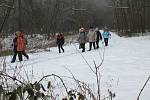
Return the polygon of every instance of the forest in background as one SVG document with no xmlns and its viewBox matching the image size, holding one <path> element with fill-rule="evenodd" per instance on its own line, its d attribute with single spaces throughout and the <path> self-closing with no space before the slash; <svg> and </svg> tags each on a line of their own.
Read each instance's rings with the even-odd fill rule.
<svg viewBox="0 0 150 100">
<path fill-rule="evenodd" d="M 0 24 L 2 28 L 1 29 L 1 34 L 2 36 L 10 34 L 18 30 L 22 30 L 26 32 L 28 34 L 35 34 L 33 33 L 52 35 L 57 32 L 72 32 L 78 30 L 81 25 L 87 28 L 91 26 L 98 27 L 103 27 L 106 25 L 110 25 L 111 27 L 112 13 L 111 8 L 107 7 L 108 2 L 104 0 L 101 1 L 97 0 L 1 0 L 0 3 L 0 14 L 1 12 L 0 19 Z M 3 25 L 3 23 L 5 19 L 5 23 Z"/>
<path fill-rule="evenodd" d="M 102 28 L 106 26 L 110 29 L 115 31 L 122 35 L 131 35 L 137 33 L 145 33 L 150 31 L 150 23 L 149 19 L 150 15 L 150 1 L 146 0 L 1 0 L 0 3 L 0 30 L 1 36 L 7 36 L 13 33 L 18 30 L 23 30 L 25 33 L 30 34 L 47 34 L 47 36 L 53 35 L 57 32 L 73 32 L 78 31 L 79 27 L 83 26 L 88 29 L 91 26 Z"/>
<path fill-rule="evenodd" d="M 113 15 L 113 26 L 114 26 L 113 28 L 119 33 L 121 33 L 121 35 L 128 35 L 130 36 L 135 35 L 141 33 L 146 33 L 150 32 L 150 2 L 149 0 L 112 0 L 110 8 L 111 6 L 114 10 L 112 11 L 114 12 Z"/>
</svg>

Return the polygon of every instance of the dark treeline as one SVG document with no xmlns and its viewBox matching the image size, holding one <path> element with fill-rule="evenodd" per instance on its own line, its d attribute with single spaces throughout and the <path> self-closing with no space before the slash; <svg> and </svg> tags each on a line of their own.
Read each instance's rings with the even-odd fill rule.
<svg viewBox="0 0 150 100">
<path fill-rule="evenodd" d="M 114 19 L 113 22 L 114 20 L 114 29 L 115 29 L 120 33 L 124 33 L 124 35 L 134 35 L 131 33 L 145 33 L 150 31 L 150 19 L 149 21 L 150 13 L 150 1 L 148 0 L 111 0 L 112 2 L 112 6 L 113 4 L 112 8 L 114 8 L 114 16 L 113 14 Z"/>
<path fill-rule="evenodd" d="M 16 31 L 19 30 L 23 30 L 27 33 L 30 34 L 34 34 L 35 33 L 52 35 L 56 32 L 62 31 L 63 32 L 68 32 L 78 30 L 78 28 L 82 25 L 87 28 L 92 25 L 92 26 L 103 27 L 106 25 L 112 25 L 111 19 L 112 17 L 112 13 L 111 8 L 107 8 L 107 1 L 105 0 L 0 0 L 0 19 L 1 35 L 6 35 L 11 34 Z"/>
</svg>

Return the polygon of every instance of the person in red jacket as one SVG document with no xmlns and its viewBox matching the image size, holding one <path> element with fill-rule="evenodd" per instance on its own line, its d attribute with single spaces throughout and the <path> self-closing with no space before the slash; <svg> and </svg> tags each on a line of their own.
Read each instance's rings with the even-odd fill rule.
<svg viewBox="0 0 150 100">
<path fill-rule="evenodd" d="M 27 42 L 27 40 L 24 35 L 24 32 L 21 32 L 22 37 L 24 45 L 23 49 L 22 54 L 23 55 L 27 58 L 25 59 L 29 59 L 29 57 L 26 53 L 25 51 L 27 47 L 26 48 Z"/>
<path fill-rule="evenodd" d="M 24 50 L 24 41 L 22 37 L 22 33 L 20 32 L 17 38 L 17 50 L 19 61 L 22 61 L 22 53 Z"/>
<path fill-rule="evenodd" d="M 14 63 L 16 59 L 17 53 L 18 55 L 19 61 L 20 61 L 24 60 L 22 59 L 22 55 L 24 55 L 28 60 L 29 58 L 29 56 L 25 53 L 27 42 L 27 41 L 24 36 L 23 32 L 17 31 L 15 34 L 16 36 L 13 40 L 14 51 L 14 55 L 12 60 L 11 63 Z"/>
</svg>

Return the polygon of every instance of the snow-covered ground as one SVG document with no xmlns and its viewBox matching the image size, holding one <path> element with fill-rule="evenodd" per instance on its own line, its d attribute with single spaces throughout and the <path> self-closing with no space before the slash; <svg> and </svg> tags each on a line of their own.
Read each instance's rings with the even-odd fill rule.
<svg viewBox="0 0 150 100">
<path fill-rule="evenodd" d="M 144 84 L 144 83 L 150 75 L 150 38 L 149 36 L 137 37 L 127 38 L 123 37 L 119 37 L 116 35 L 112 33 L 112 34 L 111 38 L 109 42 L 109 46 L 105 48 L 105 59 L 103 64 L 101 67 L 101 72 L 102 76 L 101 81 L 101 88 L 104 89 L 109 88 L 114 92 L 116 93 L 116 98 L 115 96 L 114 100 L 136 100 L 137 97 L 140 90 Z M 44 75 L 55 74 L 62 76 L 71 76 L 67 69 L 64 67 L 66 67 L 71 70 L 71 71 L 77 79 L 84 81 L 90 84 L 92 84 L 96 83 L 94 74 L 88 66 L 83 58 L 80 53 L 82 51 L 78 49 L 78 44 L 68 44 L 68 45 L 64 47 L 65 51 L 66 52 L 58 54 L 58 48 L 55 47 L 51 48 L 47 48 L 50 50 L 46 52 L 44 52 L 29 54 L 30 58 L 28 61 L 23 62 L 24 66 L 25 69 L 22 68 L 21 70 L 26 70 L 29 74 L 32 69 L 35 79 L 39 79 L 40 78 Z M 95 61 L 98 66 L 101 62 L 101 60 L 100 56 L 102 56 L 104 49 L 103 45 L 104 44 L 100 43 L 100 48 L 95 50 L 89 51 L 88 50 L 88 44 L 86 44 L 86 52 L 82 53 L 84 57 L 94 69 L 94 65 L 93 61 Z M 145 88 L 140 98 L 140 100 L 150 100 L 150 81 Z M 11 59 L 10 55 L 8 58 L 7 56 L 7 65 L 10 66 L 16 66 L 17 62 L 13 64 L 9 63 Z"/>
</svg>

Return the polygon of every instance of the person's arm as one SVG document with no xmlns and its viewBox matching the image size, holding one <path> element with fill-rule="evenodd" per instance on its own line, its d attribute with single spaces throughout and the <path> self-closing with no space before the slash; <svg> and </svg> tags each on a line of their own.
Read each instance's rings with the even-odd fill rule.
<svg viewBox="0 0 150 100">
<path fill-rule="evenodd" d="M 109 31 L 109 37 L 111 40 L 111 33 Z"/>
<path fill-rule="evenodd" d="M 95 42 L 97 38 L 97 34 L 94 30 L 94 34 Z"/>
<path fill-rule="evenodd" d="M 106 32 L 103 32 L 102 35 L 103 39 L 104 37 L 104 33 Z"/>
<path fill-rule="evenodd" d="M 56 38 L 56 44 L 58 44 L 58 38 Z"/>
<path fill-rule="evenodd" d="M 78 42 L 80 39 L 80 32 L 77 39 Z"/>
<path fill-rule="evenodd" d="M 26 45 L 28 45 L 28 42 L 26 38 Z"/>
<path fill-rule="evenodd" d="M 102 35 L 100 31 L 99 30 L 99 35 L 101 41 L 102 39 Z"/>
<path fill-rule="evenodd" d="M 16 46 L 17 44 L 17 38 L 16 36 L 13 40 L 13 45 Z"/>
</svg>

